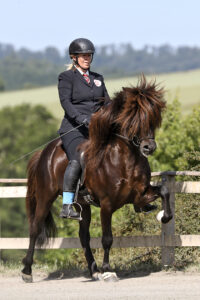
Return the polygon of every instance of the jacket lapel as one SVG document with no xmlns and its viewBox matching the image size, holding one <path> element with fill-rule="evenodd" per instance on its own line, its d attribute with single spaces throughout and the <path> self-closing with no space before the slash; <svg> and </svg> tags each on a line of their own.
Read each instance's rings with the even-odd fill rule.
<svg viewBox="0 0 200 300">
<path fill-rule="evenodd" d="M 89 72 L 90 84 L 91 88 L 94 84 L 94 81 L 95 77 L 91 72 Z"/>
<path fill-rule="evenodd" d="M 76 74 L 80 79 L 82 81 L 88 86 L 90 86 L 91 82 L 91 77 L 90 80 L 90 84 L 88 84 L 88 83 L 85 79 L 83 75 L 77 70 L 74 71 Z"/>
</svg>

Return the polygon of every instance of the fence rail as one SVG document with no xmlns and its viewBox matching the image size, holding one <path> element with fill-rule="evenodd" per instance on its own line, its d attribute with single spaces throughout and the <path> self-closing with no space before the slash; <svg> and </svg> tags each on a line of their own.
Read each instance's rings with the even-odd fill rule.
<svg viewBox="0 0 200 300">
<path fill-rule="evenodd" d="M 200 235 L 179 235 L 167 236 L 164 240 L 161 235 L 153 235 L 151 236 L 141 236 L 119 237 L 114 237 L 114 239 L 112 247 L 115 248 L 143 247 L 183 247 L 194 246 L 192 247 L 200 246 Z M 50 240 L 49 244 L 42 249 L 63 249 L 82 248 L 79 238 L 55 238 L 54 240 Z M 29 238 L 0 238 L 0 249 L 27 249 L 29 242 Z M 101 238 L 91 238 L 90 245 L 91 243 L 91 248 L 102 248 Z"/>
<path fill-rule="evenodd" d="M 200 247 L 200 235 L 175 235 L 175 193 L 200 193 L 200 181 L 175 181 L 175 176 L 200 176 L 200 172 L 192 171 L 170 171 L 166 172 L 153 172 L 151 177 L 161 177 L 161 182 L 152 182 L 152 184 L 164 184 L 169 188 L 170 194 L 170 202 L 174 218 L 167 224 L 162 224 L 162 228 L 161 235 L 146 236 L 114 237 L 113 246 L 111 247 L 117 248 L 140 247 L 161 247 L 162 251 L 162 265 L 172 265 L 174 262 L 174 247 L 196 246 Z M 78 238 L 54 238 L 44 249 L 77 248 L 82 248 Z M 29 238 L 0 238 L 0 249 L 28 249 Z M 26 194 L 26 186 L 0 186 L 0 198 L 24 198 Z M 13 183 L 22 184 L 28 181 L 25 179 L 0 179 L 0 184 Z M 101 238 L 91 238 L 91 248 L 101 248 Z"/>
</svg>

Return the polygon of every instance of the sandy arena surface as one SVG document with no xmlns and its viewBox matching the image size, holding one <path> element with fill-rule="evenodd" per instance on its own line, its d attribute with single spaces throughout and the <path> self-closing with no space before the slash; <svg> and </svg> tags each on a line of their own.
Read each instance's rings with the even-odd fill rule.
<svg viewBox="0 0 200 300">
<path fill-rule="evenodd" d="M 20 276 L 13 276 L 1 273 L 0 276 L 0 298 L 1 300 L 44 299 L 52 300 L 59 299 L 78 299 L 82 300 L 95 299 L 157 299 L 200 299 L 200 273 L 164 272 L 156 272 L 158 273 L 142 274 L 136 274 L 131 277 L 123 278 L 116 282 L 92 281 L 88 278 L 84 277 L 62 278 L 63 279 L 53 278 L 47 278 L 46 275 L 42 275 L 36 274 L 33 283 L 27 283 L 23 282 Z"/>
</svg>

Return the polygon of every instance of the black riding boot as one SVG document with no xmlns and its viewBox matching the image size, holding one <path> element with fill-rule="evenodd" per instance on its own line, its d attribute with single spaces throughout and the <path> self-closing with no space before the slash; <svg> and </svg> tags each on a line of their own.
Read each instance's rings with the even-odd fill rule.
<svg viewBox="0 0 200 300">
<path fill-rule="evenodd" d="M 60 216 L 62 218 L 69 218 L 73 219 L 80 220 L 80 213 L 76 212 L 73 207 L 73 203 L 75 195 L 77 185 L 81 172 L 81 167 L 79 162 L 75 160 L 71 160 L 73 161 L 69 161 L 69 162 L 64 175 L 63 190 L 63 207 L 61 211 Z"/>
</svg>

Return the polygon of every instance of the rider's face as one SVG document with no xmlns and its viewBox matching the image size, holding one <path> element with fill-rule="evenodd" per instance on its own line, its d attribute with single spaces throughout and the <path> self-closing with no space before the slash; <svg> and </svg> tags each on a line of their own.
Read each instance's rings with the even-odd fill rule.
<svg viewBox="0 0 200 300">
<path fill-rule="evenodd" d="M 89 69 L 90 67 L 90 66 L 92 59 L 92 54 L 79 54 L 78 57 L 78 61 L 79 65 L 84 72 L 86 70 L 84 69 Z"/>
</svg>

